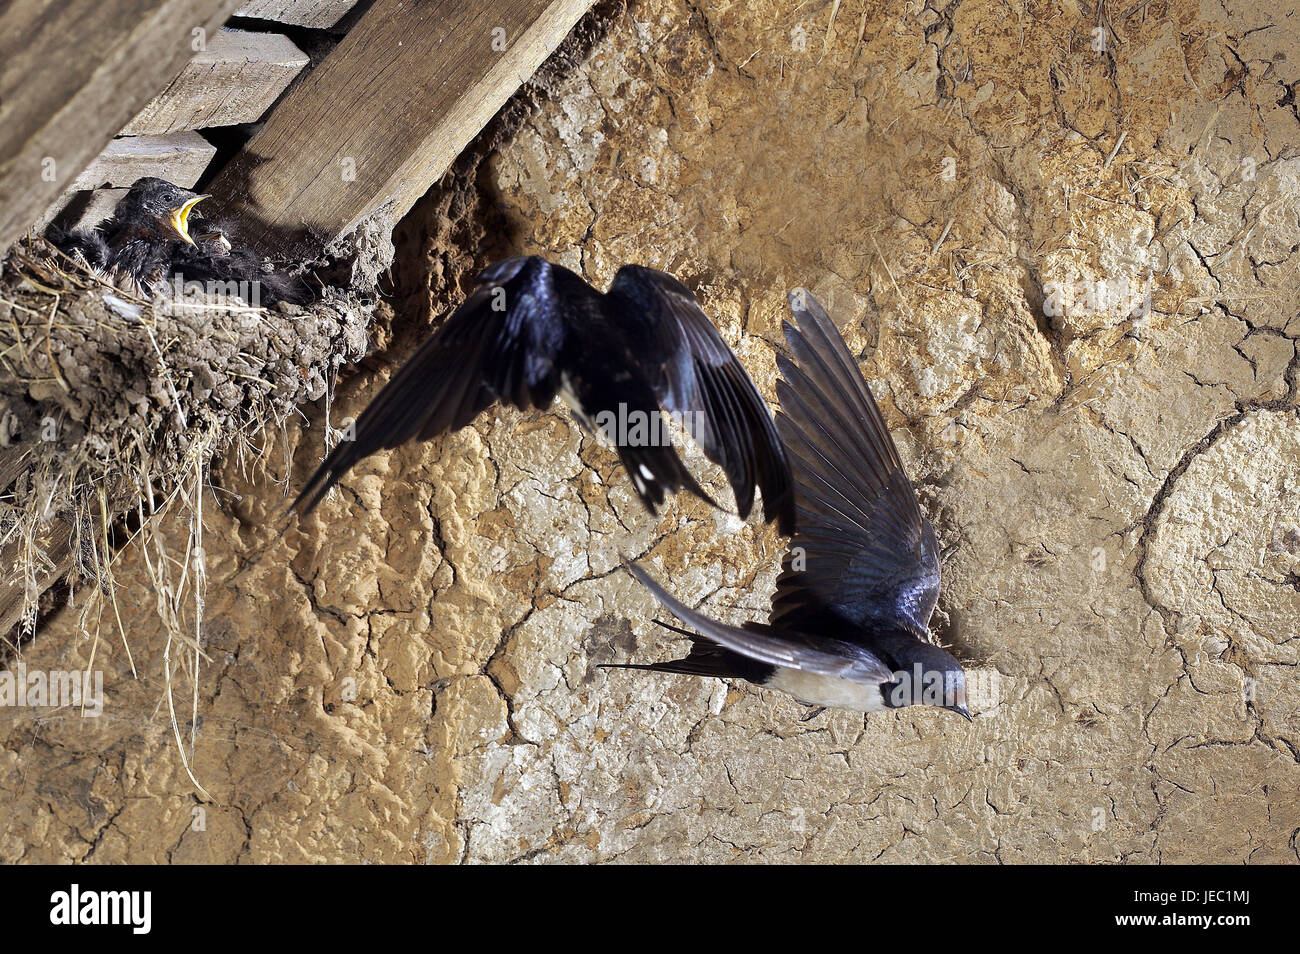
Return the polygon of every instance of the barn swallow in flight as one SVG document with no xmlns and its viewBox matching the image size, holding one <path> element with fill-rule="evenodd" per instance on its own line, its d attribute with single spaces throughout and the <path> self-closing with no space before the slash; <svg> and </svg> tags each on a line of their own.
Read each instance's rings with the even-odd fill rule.
<svg viewBox="0 0 1300 954">
<path fill-rule="evenodd" d="M 139 178 L 115 207 L 113 215 L 91 231 L 50 228 L 46 236 L 62 251 L 131 291 L 150 296 L 172 278 L 209 285 L 218 294 L 233 292 L 268 306 L 282 299 L 300 304 L 306 300 L 305 290 L 285 274 L 263 271 L 260 258 L 249 250 L 233 248 L 223 229 L 193 212 L 198 204 L 208 197 L 155 177 Z"/>
<path fill-rule="evenodd" d="M 914 704 L 937 705 L 970 718 L 965 702 L 965 673 L 955 657 L 928 640 L 928 625 L 939 595 L 940 569 L 936 539 L 930 522 L 923 516 L 885 422 L 853 358 L 826 312 L 805 290 L 792 292 L 789 305 L 799 325 L 783 326 L 791 354 L 779 354 L 777 429 L 790 457 L 795 487 L 797 530 L 784 561 L 768 622 L 729 626 L 686 608 L 633 562 L 627 566 L 665 608 L 697 632 L 666 626 L 691 638 L 692 651 L 681 660 L 611 667 L 740 679 L 782 690 L 807 704 L 874 712 Z"/>
<path fill-rule="evenodd" d="M 662 425 L 661 410 L 687 422 L 687 431 L 727 476 L 742 520 L 751 512 L 756 487 L 761 491 L 765 518 L 787 535 L 794 530 L 794 510 L 789 467 L 769 410 L 734 354 L 686 287 L 666 273 L 635 265 L 622 266 L 604 294 L 567 269 L 533 256 L 506 259 L 483 270 L 473 291 L 379 393 L 355 423 L 355 439 L 339 444 L 311 477 L 292 507 L 308 513 L 354 464 L 381 449 L 435 437 L 466 426 L 495 401 L 522 409 L 546 409 L 559 394 L 585 429 L 603 434 L 614 446 L 638 496 L 653 515 L 668 494 L 685 489 L 713 503 L 686 468 Z"/>
</svg>

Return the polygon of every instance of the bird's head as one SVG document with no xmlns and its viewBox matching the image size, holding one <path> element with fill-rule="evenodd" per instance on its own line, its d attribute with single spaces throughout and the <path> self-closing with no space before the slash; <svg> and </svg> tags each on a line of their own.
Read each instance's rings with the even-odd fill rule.
<svg viewBox="0 0 1300 954">
<path fill-rule="evenodd" d="M 192 221 L 188 224 L 197 226 L 202 230 L 192 232 L 192 237 L 197 248 L 204 254 L 215 256 L 222 256 L 230 254 L 233 246 L 229 239 L 221 228 L 205 220 Z"/>
<path fill-rule="evenodd" d="M 926 643 L 916 643 L 897 659 L 893 681 L 882 685 L 882 691 L 887 705 L 896 708 L 909 705 L 933 705 L 960 714 L 969 721 L 971 717 L 966 702 L 966 678 L 962 666 L 950 653 L 938 646 Z"/>
<path fill-rule="evenodd" d="M 209 196 L 196 193 L 155 177 L 144 177 L 136 181 L 118 205 L 115 214 L 119 221 L 142 228 L 173 241 L 181 241 L 191 245 L 195 243 L 189 232 L 188 219 L 194 207 Z"/>
</svg>

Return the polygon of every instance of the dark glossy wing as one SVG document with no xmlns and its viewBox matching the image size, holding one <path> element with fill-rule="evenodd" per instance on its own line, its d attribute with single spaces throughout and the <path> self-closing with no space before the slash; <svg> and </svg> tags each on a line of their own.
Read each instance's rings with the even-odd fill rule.
<svg viewBox="0 0 1300 954">
<path fill-rule="evenodd" d="M 743 628 L 724 624 L 691 610 L 669 594 L 651 577 L 634 562 L 625 561 L 629 570 L 652 594 L 659 603 L 679 619 L 725 649 L 760 662 L 826 676 L 843 678 L 892 680 L 891 670 L 876 656 L 865 648 L 840 642 L 828 637 L 819 637 L 815 644 L 796 633 L 759 624 L 750 624 Z"/>
<path fill-rule="evenodd" d="M 651 663 L 617 663 L 597 664 L 604 669 L 627 669 L 720 678 L 740 678 L 762 685 L 774 673 L 775 667 L 724 648 L 705 635 L 658 620 L 652 620 L 659 626 L 687 637 L 691 645 L 688 655 L 681 658 Z"/>
<path fill-rule="evenodd" d="M 553 360 L 563 343 L 567 325 L 560 311 L 564 306 L 564 294 L 557 295 L 553 283 L 555 268 L 537 257 L 505 259 L 482 272 L 477 287 L 391 379 L 355 422 L 355 440 L 339 443 L 307 483 L 291 508 L 309 513 L 336 482 L 357 462 L 381 449 L 395 447 L 412 439 L 428 439 L 465 426 L 498 397 L 521 408 L 549 406 L 558 388 Z"/>
<path fill-rule="evenodd" d="M 775 626 L 808 627 L 829 612 L 864 628 L 900 626 L 923 639 L 939 593 L 940 569 L 935 537 L 930 523 L 922 515 L 887 427 L 853 358 L 827 314 L 808 292 L 798 289 L 790 295 L 791 308 L 799 326 L 784 325 L 791 356 L 779 355 L 777 428 L 787 447 L 796 485 L 798 534 L 792 539 L 773 604 L 771 621 Z"/>
<path fill-rule="evenodd" d="M 722 467 L 735 495 L 739 516 L 747 518 L 752 508 L 756 486 L 762 492 L 765 520 L 776 520 L 781 533 L 790 535 L 794 527 L 794 500 L 789 466 L 769 409 L 740 363 L 701 308 L 692 293 L 669 274 L 630 264 L 619 270 L 607 294 L 612 316 L 624 330 L 635 356 L 644 356 L 643 368 L 664 408 L 687 422 L 688 430 L 708 458 Z"/>
</svg>

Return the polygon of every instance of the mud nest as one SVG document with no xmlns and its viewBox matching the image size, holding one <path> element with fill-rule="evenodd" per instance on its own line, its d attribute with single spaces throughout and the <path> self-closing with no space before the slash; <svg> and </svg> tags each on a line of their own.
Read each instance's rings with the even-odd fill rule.
<svg viewBox="0 0 1300 954">
<path fill-rule="evenodd" d="M 145 533 L 163 514 L 183 506 L 192 524 L 190 560 L 158 552 L 158 582 L 172 599 L 187 588 L 196 595 L 192 611 L 200 615 L 202 574 L 201 515 L 209 465 L 214 455 L 231 452 L 240 460 L 259 460 L 262 436 L 285 422 L 299 404 L 329 395 L 339 366 L 363 357 L 375 299 L 363 293 L 329 289 L 310 307 L 251 308 L 240 299 L 191 294 L 149 300 L 126 293 L 79 268 L 41 239 L 32 239 L 13 248 L 0 266 L 0 567 L 0 631 L 11 645 L 33 631 L 43 603 L 56 591 L 75 600 L 78 586 L 112 599 L 111 555 L 125 533 Z M 160 593 L 160 613 L 175 613 Z"/>
</svg>

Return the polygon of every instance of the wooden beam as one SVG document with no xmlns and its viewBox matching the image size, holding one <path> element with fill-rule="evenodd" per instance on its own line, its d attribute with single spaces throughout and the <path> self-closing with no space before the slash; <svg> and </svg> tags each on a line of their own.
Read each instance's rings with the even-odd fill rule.
<svg viewBox="0 0 1300 954">
<path fill-rule="evenodd" d="M 33 227 L 33 233 L 42 234 L 51 223 L 57 220 L 63 227 L 71 229 L 90 229 L 111 215 L 117 204 L 127 193 L 127 189 L 108 188 L 95 190 L 75 190 L 67 193 L 46 211 Z"/>
<path fill-rule="evenodd" d="M 184 187 L 195 185 L 217 151 L 198 133 L 187 131 L 160 136 L 139 136 L 114 139 L 102 153 L 93 160 L 73 182 L 72 190 L 85 190 L 101 188 L 127 188 L 142 176 L 157 176 Z"/>
<path fill-rule="evenodd" d="M 192 187 L 206 170 L 217 150 L 196 132 L 187 131 L 160 136 L 125 137 L 112 140 L 106 149 L 86 167 L 73 183 L 72 187 L 47 208 L 31 227 L 34 233 L 42 233 L 51 222 L 61 218 L 65 226 L 87 221 L 87 212 L 94 214 L 106 202 L 117 203 L 110 193 L 120 198 L 134 181 L 143 176 L 156 176 L 185 187 Z M 80 202 L 84 207 L 88 196 L 94 208 L 77 210 L 75 206 Z"/>
<path fill-rule="evenodd" d="M 270 20 L 282 23 L 319 29 L 333 27 L 355 4 L 358 0 L 250 0 L 236 11 L 237 16 Z"/>
<path fill-rule="evenodd" d="M 179 75 L 122 130 L 122 135 L 159 134 L 252 122 L 261 118 L 293 79 L 309 63 L 309 57 L 284 35 L 223 29 L 184 68 Z"/>
<path fill-rule="evenodd" d="M 14 0 L 0 7 L 0 249 L 6 248 L 38 218 L 112 138 L 180 69 L 236 8 L 241 0 Z"/>
<path fill-rule="evenodd" d="M 452 161 L 554 49 L 591 4 L 591 0 L 510 0 L 490 4 L 472 0 L 376 0 L 334 50 L 283 98 L 240 155 L 224 168 L 210 188 L 218 206 L 242 219 L 241 237 L 263 251 L 284 254 L 312 251 L 350 231 L 364 219 L 382 209 L 396 221 L 442 175 Z"/>
<path fill-rule="evenodd" d="M 68 215 L 67 228 L 91 229 L 112 215 L 121 199 L 127 194 L 128 190 L 123 188 L 109 188 L 75 193 L 65 207 Z"/>
</svg>

